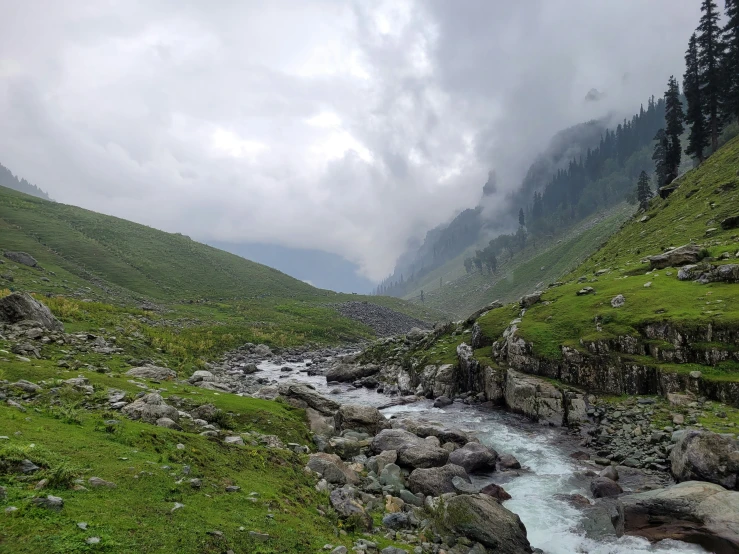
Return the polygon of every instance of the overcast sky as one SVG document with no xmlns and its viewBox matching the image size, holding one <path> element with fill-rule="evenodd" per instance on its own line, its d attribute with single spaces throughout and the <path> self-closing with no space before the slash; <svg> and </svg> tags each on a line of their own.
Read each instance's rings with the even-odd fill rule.
<svg viewBox="0 0 739 554">
<path fill-rule="evenodd" d="M 391 1 L 271 0 L 267 1 L 195 0 L 0 0 L 0 162 L 62 201 L 204 240 L 263 242 L 330 251 L 358 264 L 365 276 L 377 280 L 389 273 L 407 241 L 477 202 L 489 169 L 496 168 L 501 194 L 518 184 L 528 164 L 556 130 L 615 110 L 633 111 L 651 94 L 661 95 L 670 74 L 682 75 L 684 49 L 699 17 L 698 0 L 443 0 Z M 598 103 L 583 100 L 592 87 L 605 94 Z"/>
</svg>

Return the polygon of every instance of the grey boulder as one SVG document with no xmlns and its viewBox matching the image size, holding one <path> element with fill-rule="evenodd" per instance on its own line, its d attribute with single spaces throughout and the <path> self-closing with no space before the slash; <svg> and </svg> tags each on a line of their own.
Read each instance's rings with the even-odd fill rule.
<svg viewBox="0 0 739 554">
<path fill-rule="evenodd" d="M 168 418 L 176 422 L 179 418 L 179 414 L 177 409 L 166 404 L 160 393 L 150 393 L 121 408 L 122 413 L 131 419 L 144 421 L 148 423 L 156 424 L 160 418 Z"/>
<path fill-rule="evenodd" d="M 413 470 L 408 478 L 408 489 L 414 493 L 421 493 L 427 496 L 439 496 L 445 493 L 455 493 L 456 489 L 453 482 L 453 477 L 459 477 L 470 483 L 469 477 L 462 466 L 447 464 L 441 467 L 425 468 L 421 468 Z"/>
<path fill-rule="evenodd" d="M 135 367 L 127 371 L 125 375 L 159 381 L 175 379 L 177 375 L 176 372 L 168 368 L 152 365 L 144 365 L 146 366 Z"/>
<path fill-rule="evenodd" d="M 346 430 L 353 430 L 374 435 L 383 429 L 391 427 L 384 416 L 376 407 L 347 404 L 340 406 L 334 417 L 335 423 L 335 428 L 338 432 Z"/>
<path fill-rule="evenodd" d="M 707 431 L 688 430 L 681 435 L 670 453 L 671 471 L 677 482 L 696 480 L 706 481 L 718 484 L 729 489 L 737 489 L 737 475 L 739 471 L 739 445 L 735 439 L 729 438 Z"/>
<path fill-rule="evenodd" d="M 63 331 L 63 325 L 51 312 L 47 306 L 33 298 L 30 294 L 23 292 L 16 292 L 0 299 L 0 322 L 4 323 L 13 324 L 23 321 L 32 321 L 49 330 L 56 331 Z"/>
<path fill-rule="evenodd" d="M 469 473 L 493 471 L 495 470 L 496 463 L 498 456 L 496 451 L 480 443 L 470 442 L 463 447 L 455 450 L 449 455 L 449 462 L 462 467 Z"/>
</svg>

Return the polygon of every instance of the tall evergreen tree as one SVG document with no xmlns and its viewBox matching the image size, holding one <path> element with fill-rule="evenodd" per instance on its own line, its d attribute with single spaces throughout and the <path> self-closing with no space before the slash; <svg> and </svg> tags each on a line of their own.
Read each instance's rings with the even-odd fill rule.
<svg viewBox="0 0 739 554">
<path fill-rule="evenodd" d="M 690 127 L 690 134 L 688 140 L 688 145 L 685 151 L 687 155 L 696 157 L 701 164 L 705 158 L 704 152 L 709 146 L 709 138 L 703 113 L 703 106 L 697 36 L 694 32 L 689 41 L 689 45 L 685 57 L 686 69 L 683 82 L 683 88 L 687 103 L 687 110 L 685 118 Z"/>
<path fill-rule="evenodd" d="M 667 146 L 664 158 L 665 174 L 665 184 L 672 182 L 678 175 L 682 152 L 680 141 L 680 136 L 684 130 L 683 122 L 684 118 L 678 82 L 672 75 L 668 82 L 668 88 L 665 94 L 665 117 L 666 127 L 665 132 L 667 139 Z"/>
<path fill-rule="evenodd" d="M 522 207 L 519 211 L 518 217 L 520 226 L 525 226 L 525 217 L 524 212 Z"/>
<path fill-rule="evenodd" d="M 723 36 L 725 48 L 725 53 L 722 70 L 724 85 L 723 106 L 724 119 L 728 121 L 739 118 L 739 0 L 725 0 L 725 12 L 727 20 L 723 30 Z"/>
<path fill-rule="evenodd" d="M 650 187 L 649 178 L 646 172 L 642 170 L 637 183 L 637 199 L 639 203 L 640 209 L 644 210 L 648 209 L 648 202 L 653 197 L 653 193 Z"/>
<path fill-rule="evenodd" d="M 721 127 L 721 102 L 723 89 L 722 82 L 721 66 L 723 50 L 722 34 L 719 25 L 719 13 L 714 0 L 703 0 L 701 7 L 703 13 L 698 27 L 699 35 L 697 39 L 699 50 L 698 58 L 703 111 L 706 118 L 707 128 L 710 136 L 711 151 L 715 152 L 718 147 L 718 138 Z"/>
<path fill-rule="evenodd" d="M 664 129 L 659 129 L 654 138 L 655 144 L 652 158 L 655 164 L 655 175 L 657 188 L 659 189 L 667 184 L 667 175 L 666 158 L 668 147 L 668 140 Z"/>
</svg>

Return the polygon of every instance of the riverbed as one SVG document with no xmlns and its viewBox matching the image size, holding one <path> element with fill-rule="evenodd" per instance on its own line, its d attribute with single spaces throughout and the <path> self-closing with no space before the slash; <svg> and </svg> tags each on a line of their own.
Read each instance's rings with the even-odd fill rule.
<svg viewBox="0 0 739 554">
<path fill-rule="evenodd" d="M 389 418 L 413 418 L 439 422 L 445 425 L 472 432 L 483 443 L 499 452 L 513 454 L 524 468 L 515 477 L 503 472 L 473 477 L 473 483 L 480 485 L 494 482 L 502 485 L 513 498 L 504 502 L 504 506 L 519 515 L 526 527 L 530 544 L 548 554 L 623 554 L 656 553 L 692 554 L 708 552 L 701 547 L 677 541 L 667 540 L 654 544 L 642 538 L 599 534 L 589 536 L 585 531 L 586 514 L 562 496 L 577 494 L 590 497 L 588 486 L 589 480 L 582 475 L 585 465 L 569 456 L 576 449 L 576 443 L 564 430 L 539 425 L 509 412 L 459 403 L 443 408 L 434 408 L 431 400 L 420 400 L 414 403 L 386 408 L 381 411 Z M 313 385 L 317 391 L 339 402 L 379 406 L 386 405 L 390 398 L 378 392 L 345 384 L 328 386 L 323 375 L 308 375 L 309 363 L 279 363 L 264 362 L 259 365 L 260 376 L 277 380 L 292 379 Z M 282 371 L 287 366 L 292 371 Z"/>
</svg>

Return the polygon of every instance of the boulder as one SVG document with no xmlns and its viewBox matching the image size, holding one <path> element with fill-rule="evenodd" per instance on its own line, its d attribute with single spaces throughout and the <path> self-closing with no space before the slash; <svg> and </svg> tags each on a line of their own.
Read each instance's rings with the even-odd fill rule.
<svg viewBox="0 0 739 554">
<path fill-rule="evenodd" d="M 398 428 L 404 429 L 422 438 L 426 438 L 432 436 L 438 438 L 441 443 L 454 443 L 461 447 L 470 442 L 475 442 L 476 440 L 473 434 L 454 428 L 441 427 L 435 424 L 421 420 L 411 419 L 401 421 L 397 424 Z"/>
<path fill-rule="evenodd" d="M 311 432 L 318 436 L 329 437 L 335 435 L 334 418 L 329 415 L 324 415 L 317 411 L 311 408 L 306 408 L 305 410 Z"/>
<path fill-rule="evenodd" d="M 346 485 L 344 487 L 333 490 L 330 494 L 330 502 L 333 508 L 338 512 L 339 516 L 345 519 L 351 518 L 359 525 L 366 530 L 371 530 L 373 525 L 372 517 L 366 511 L 358 499 L 358 493 L 353 487 Z"/>
<path fill-rule="evenodd" d="M 144 365 L 146 366 L 135 367 L 127 371 L 125 375 L 159 381 L 170 380 L 176 378 L 177 375 L 175 371 L 165 367 L 161 367 L 153 365 Z"/>
<path fill-rule="evenodd" d="M 359 477 L 352 469 L 348 468 L 340 458 L 336 454 L 320 453 L 310 455 L 307 467 L 320 475 L 330 483 L 339 485 L 350 484 L 355 484 L 359 482 Z"/>
<path fill-rule="evenodd" d="M 408 481 L 408 489 L 414 493 L 421 493 L 427 496 L 439 496 L 445 493 L 451 493 L 456 492 L 452 479 L 456 476 L 464 479 L 468 482 L 471 482 L 463 467 L 451 464 L 448 464 L 440 467 L 415 469 L 409 476 Z"/>
<path fill-rule="evenodd" d="M 593 479 L 590 485 L 590 489 L 595 499 L 596 498 L 603 498 L 617 496 L 623 492 L 623 490 L 617 482 L 607 477 L 600 476 Z"/>
<path fill-rule="evenodd" d="M 449 458 L 448 451 L 424 441 L 422 444 L 402 447 L 398 450 L 398 465 L 414 468 L 428 468 L 442 466 L 446 464 Z"/>
<path fill-rule="evenodd" d="M 496 484 L 492 483 L 480 489 L 480 493 L 485 494 L 501 502 L 512 498 L 510 494 L 502 487 Z"/>
<path fill-rule="evenodd" d="M 451 405 L 453 402 L 449 397 L 445 396 L 441 396 L 437 398 L 436 398 L 433 404 L 433 407 L 440 408 L 442 408 Z"/>
<path fill-rule="evenodd" d="M 191 416 L 195 419 L 199 419 L 204 420 L 210 423 L 216 422 L 219 418 L 222 411 L 214 405 L 210 403 L 208 403 L 197 406 L 190 411 Z"/>
<path fill-rule="evenodd" d="M 205 370 L 196 370 L 187 381 L 193 384 L 204 382 L 208 382 L 213 381 L 215 377 L 212 372 Z"/>
<path fill-rule="evenodd" d="M 46 497 L 41 497 L 33 498 L 31 501 L 34 505 L 51 510 L 55 511 L 59 511 L 64 507 L 64 502 L 62 498 L 53 495 L 49 495 Z"/>
<path fill-rule="evenodd" d="M 500 455 L 498 461 L 498 468 L 505 470 L 510 470 L 521 469 L 521 464 L 513 455 L 505 453 Z"/>
<path fill-rule="evenodd" d="M 23 321 L 32 321 L 45 328 L 54 331 L 63 331 L 63 325 L 51 312 L 47 306 L 33 298 L 30 294 L 23 292 L 16 292 L 0 299 L 0 323 L 14 324 Z"/>
<path fill-rule="evenodd" d="M 413 446 L 424 446 L 425 444 L 422 438 L 410 432 L 403 429 L 384 429 L 372 439 L 370 446 L 371 453 L 378 454 L 387 450 L 393 450 L 398 451 Z"/>
<path fill-rule="evenodd" d="M 154 425 L 161 418 L 168 418 L 174 421 L 178 421 L 179 417 L 179 413 L 177 409 L 166 404 L 160 393 L 149 393 L 122 408 L 121 412 L 125 415 L 134 420 L 141 420 Z"/>
<path fill-rule="evenodd" d="M 4 256 L 14 262 L 31 267 L 37 267 L 38 263 L 36 259 L 32 256 L 26 252 L 14 251 L 5 251 Z"/>
<path fill-rule="evenodd" d="M 335 429 L 339 432 L 345 430 L 353 430 L 367 433 L 371 435 L 375 435 L 383 429 L 389 428 L 390 426 L 385 417 L 377 408 L 369 406 L 346 404 L 340 407 L 334 416 L 335 424 Z"/>
<path fill-rule="evenodd" d="M 694 244 L 688 244 L 667 251 L 661 254 L 650 256 L 646 258 L 650 262 L 652 269 L 663 269 L 669 267 L 676 267 L 688 264 L 692 264 L 698 262 L 702 257 L 702 247 Z"/>
<path fill-rule="evenodd" d="M 694 481 L 687 481 L 669 487 L 620 497 L 617 502 L 618 514 L 614 522 L 617 533 L 643 536 L 652 541 L 667 539 L 679 540 L 699 544 L 709 551 L 719 553 L 739 553 L 739 492 L 729 491 L 716 484 Z"/>
<path fill-rule="evenodd" d="M 720 224 L 722 229 L 727 230 L 733 229 L 739 227 L 739 214 L 725 218 Z"/>
<path fill-rule="evenodd" d="M 706 481 L 718 484 L 729 489 L 737 489 L 737 474 L 739 474 L 739 445 L 735 439 L 729 438 L 707 431 L 689 430 L 681 434 L 670 453 L 671 471 L 677 482 L 697 480 Z"/>
<path fill-rule="evenodd" d="M 526 528 L 517 515 L 509 511 L 489 496 L 481 494 L 454 496 L 443 504 L 443 512 L 439 518 L 441 525 L 454 534 L 482 544 L 488 551 L 498 554 L 530 554 L 532 550 L 526 535 Z"/>
<path fill-rule="evenodd" d="M 156 424 L 157 426 L 171 429 L 176 430 L 182 430 L 181 426 L 178 423 L 167 417 L 162 417 L 156 420 Z"/>
<path fill-rule="evenodd" d="M 340 404 L 319 394 L 313 389 L 307 385 L 295 382 L 289 382 L 285 383 L 281 383 L 278 387 L 279 394 L 289 400 L 292 400 L 304 405 L 302 407 L 309 407 L 324 415 L 328 415 L 333 416 L 339 408 Z"/>
<path fill-rule="evenodd" d="M 449 462 L 462 467 L 469 473 L 494 471 L 498 455 L 496 451 L 480 443 L 474 442 L 469 442 L 464 447 L 454 450 L 449 456 Z"/>
<path fill-rule="evenodd" d="M 379 475 L 387 464 L 394 464 L 397 460 L 397 452 L 394 450 L 386 450 L 375 456 L 369 458 L 366 464 L 368 469 L 378 475 Z"/>
<path fill-rule="evenodd" d="M 613 481 L 618 481 L 619 477 L 618 471 L 614 466 L 610 465 L 599 472 L 599 476 L 608 478 Z"/>
<path fill-rule="evenodd" d="M 615 308 L 619 308 L 623 306 L 625 304 L 625 300 L 624 295 L 620 294 L 616 296 L 611 300 L 611 306 Z"/>
<path fill-rule="evenodd" d="M 542 291 L 537 291 L 533 293 L 526 295 L 520 298 L 519 303 L 520 307 L 524 309 L 528 308 L 539 302 L 543 293 Z"/>
<path fill-rule="evenodd" d="M 360 379 L 374 375 L 380 371 L 380 367 L 373 364 L 351 364 L 340 362 L 328 369 L 325 375 L 327 382 L 335 381 L 340 382 L 353 382 Z"/>
<path fill-rule="evenodd" d="M 595 293 L 595 289 L 593 287 L 587 286 L 577 291 L 576 295 L 578 296 L 582 296 Z"/>
</svg>

